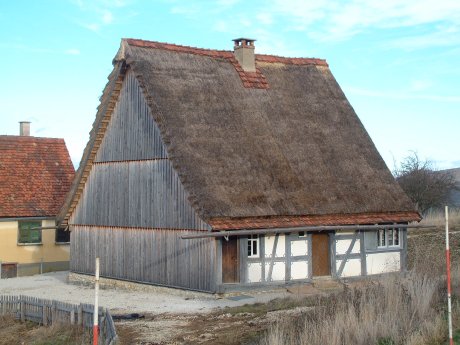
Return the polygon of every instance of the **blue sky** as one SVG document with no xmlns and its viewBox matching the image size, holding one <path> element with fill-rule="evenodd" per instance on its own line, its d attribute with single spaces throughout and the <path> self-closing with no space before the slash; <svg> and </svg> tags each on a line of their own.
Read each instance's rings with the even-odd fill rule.
<svg viewBox="0 0 460 345">
<path fill-rule="evenodd" d="M 353 0 L 349 1 L 295 0 L 252 1 L 224 0 L 211 1 L 137 0 L 58 0 L 14 1 L 0 0 L 0 59 L 1 63 L 0 104 L 0 134 L 17 135 L 19 120 L 32 120 L 32 136 L 64 137 L 74 163 L 77 167 L 97 110 L 98 100 L 112 67 L 111 62 L 118 49 L 121 38 L 128 37 L 208 48 L 232 50 L 231 39 L 243 36 L 257 39 L 256 52 L 288 56 L 325 58 L 335 76 L 390 169 L 411 151 L 416 151 L 421 158 L 433 160 L 437 168 L 460 167 L 460 0 Z"/>
</svg>

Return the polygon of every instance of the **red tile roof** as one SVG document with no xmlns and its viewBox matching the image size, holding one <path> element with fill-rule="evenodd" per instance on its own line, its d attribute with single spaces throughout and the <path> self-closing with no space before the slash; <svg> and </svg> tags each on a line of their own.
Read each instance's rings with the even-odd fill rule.
<svg viewBox="0 0 460 345">
<path fill-rule="evenodd" d="M 265 77 L 260 70 L 261 69 L 256 68 L 256 72 L 245 72 L 241 67 L 231 51 L 205 49 L 158 42 L 140 40 L 138 39 L 126 39 L 127 43 L 132 46 L 148 48 L 161 49 L 171 51 L 198 55 L 227 60 L 233 65 L 241 78 L 244 88 L 268 89 L 269 85 Z M 256 62 L 273 63 L 279 63 L 293 65 L 310 65 L 329 66 L 325 60 L 314 58 L 289 58 L 271 55 L 267 55 L 255 54 Z"/>
<path fill-rule="evenodd" d="M 57 214 L 70 187 L 74 174 L 74 168 L 63 139 L 41 138 L 26 136 L 0 136 L 0 217 L 52 217 Z"/>
<path fill-rule="evenodd" d="M 396 223 L 416 221 L 420 221 L 422 217 L 416 212 L 406 212 L 365 213 L 359 214 L 341 214 L 321 215 L 299 216 L 290 216 L 258 217 L 236 218 L 216 218 L 212 219 L 208 222 L 212 227 L 213 230 L 260 229 L 290 227 L 308 226 L 347 225 L 392 223 Z"/>
</svg>

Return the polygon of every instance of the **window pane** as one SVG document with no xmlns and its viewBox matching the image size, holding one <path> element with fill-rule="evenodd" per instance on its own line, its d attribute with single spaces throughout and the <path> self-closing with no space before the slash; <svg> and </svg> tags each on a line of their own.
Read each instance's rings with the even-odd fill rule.
<svg viewBox="0 0 460 345">
<path fill-rule="evenodd" d="M 399 246 L 400 242 L 399 244 L 399 235 L 400 231 L 399 229 L 395 229 L 394 234 L 394 245 Z"/>
<path fill-rule="evenodd" d="M 393 233 L 394 233 L 393 229 L 389 229 L 387 230 L 388 234 L 388 244 L 389 246 L 393 246 Z"/>
<path fill-rule="evenodd" d="M 248 240 L 248 256 L 251 256 L 252 252 L 252 242 L 249 238 Z"/>
<path fill-rule="evenodd" d="M 384 229 L 380 229 L 379 232 L 379 245 L 380 247 L 384 247 L 386 246 L 385 235 L 385 231 Z"/>
<path fill-rule="evenodd" d="M 258 252 L 257 247 L 258 241 L 256 240 L 254 240 L 253 245 L 253 255 L 257 255 Z"/>
<path fill-rule="evenodd" d="M 57 229 L 56 232 L 56 236 L 55 241 L 58 243 L 66 243 L 70 242 L 70 231 L 66 231 L 63 229 Z"/>
<path fill-rule="evenodd" d="M 39 221 L 23 221 L 19 222 L 19 228 L 18 243 L 41 243 L 41 231 L 40 229 L 36 229 L 32 230 L 31 229 L 39 227 L 41 227 L 41 222 Z"/>
</svg>

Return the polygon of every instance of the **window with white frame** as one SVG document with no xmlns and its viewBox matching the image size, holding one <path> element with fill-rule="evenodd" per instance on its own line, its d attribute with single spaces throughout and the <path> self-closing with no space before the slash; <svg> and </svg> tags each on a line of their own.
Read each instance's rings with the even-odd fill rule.
<svg viewBox="0 0 460 345">
<path fill-rule="evenodd" d="M 387 229 L 379 229 L 377 233 L 378 239 L 378 248 L 397 247 L 401 246 L 400 245 L 400 229 L 396 228 L 391 228 Z"/>
<path fill-rule="evenodd" d="M 259 245 L 259 236 L 257 235 L 249 235 L 248 238 L 248 257 L 251 258 L 258 258 L 260 254 Z"/>
</svg>

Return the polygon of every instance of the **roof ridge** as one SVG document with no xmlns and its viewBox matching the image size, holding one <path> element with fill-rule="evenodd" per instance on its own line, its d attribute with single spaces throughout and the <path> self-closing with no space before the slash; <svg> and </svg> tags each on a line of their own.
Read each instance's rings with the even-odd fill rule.
<svg viewBox="0 0 460 345">
<path fill-rule="evenodd" d="M 203 48 L 196 47 L 176 44 L 164 42 L 144 40 L 140 39 L 124 38 L 121 40 L 126 42 L 130 45 L 140 47 L 161 49 L 174 51 L 188 53 L 194 53 L 198 55 L 208 55 L 215 56 L 215 54 L 222 54 L 222 57 L 230 57 L 230 54 L 233 55 L 233 52 L 229 50 L 222 50 Z"/>
<path fill-rule="evenodd" d="M 123 38 L 122 41 L 127 42 L 128 45 L 139 47 L 161 49 L 178 52 L 189 53 L 199 55 L 221 58 L 231 58 L 234 56 L 232 50 L 221 50 L 195 47 L 170 43 L 129 38 Z M 256 61 L 272 63 L 280 63 L 298 65 L 315 65 L 328 66 L 328 65 L 325 59 L 301 57 L 286 57 L 268 54 L 255 54 Z"/>
<path fill-rule="evenodd" d="M 9 139 L 15 139 L 19 138 L 24 139 L 29 139 L 48 140 L 60 140 L 65 141 L 64 138 L 52 137 L 46 137 L 27 135 L 28 136 L 22 135 L 10 135 L 6 134 L 4 135 L 0 135 L 0 138 Z"/>
</svg>

